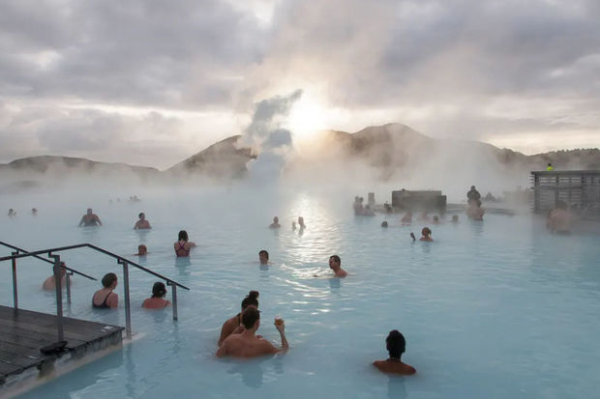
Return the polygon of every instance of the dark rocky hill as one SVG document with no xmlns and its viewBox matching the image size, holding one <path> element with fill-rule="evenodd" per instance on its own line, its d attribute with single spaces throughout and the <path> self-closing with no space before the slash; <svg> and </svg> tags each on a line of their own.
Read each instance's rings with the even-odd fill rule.
<svg viewBox="0 0 600 399">
<path fill-rule="evenodd" d="M 238 148 L 237 144 L 241 136 L 237 135 L 218 142 L 177 164 L 163 172 L 164 174 L 180 176 L 192 174 L 197 175 L 201 175 L 212 178 L 241 178 L 246 174 L 248 161 L 255 158 L 250 148 Z"/>
</svg>

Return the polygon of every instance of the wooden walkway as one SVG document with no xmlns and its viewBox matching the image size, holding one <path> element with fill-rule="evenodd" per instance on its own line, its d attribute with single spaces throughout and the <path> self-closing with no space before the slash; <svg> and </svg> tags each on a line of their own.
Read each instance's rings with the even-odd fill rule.
<svg viewBox="0 0 600 399">
<path fill-rule="evenodd" d="M 36 378 L 54 373 L 54 362 L 66 356 L 70 359 L 75 360 L 82 359 L 86 356 L 114 345 L 121 345 L 123 327 L 109 325 L 64 317 L 64 339 L 67 343 L 65 350 L 59 353 L 45 355 L 40 352 L 40 348 L 57 342 L 57 317 L 53 315 L 25 310 L 15 310 L 11 307 L 0 306 L 0 397 L 6 385 L 10 384 L 11 378 L 22 379 L 23 374 L 30 374 Z"/>
</svg>

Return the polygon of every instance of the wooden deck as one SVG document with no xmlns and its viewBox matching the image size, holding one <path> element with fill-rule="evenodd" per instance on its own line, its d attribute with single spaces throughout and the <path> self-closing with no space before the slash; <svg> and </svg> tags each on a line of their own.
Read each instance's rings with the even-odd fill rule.
<svg viewBox="0 0 600 399">
<path fill-rule="evenodd" d="M 57 317 L 53 315 L 25 310 L 15 310 L 11 307 L 0 306 L 0 397 L 13 385 L 27 385 L 27 379 L 31 378 L 33 384 L 43 378 L 54 374 L 58 375 L 55 369 L 55 363 L 60 359 L 60 365 L 68 362 L 82 360 L 82 364 L 86 363 L 85 358 L 109 348 L 121 346 L 123 327 L 109 325 L 64 317 L 64 339 L 67 343 L 65 350 L 59 353 L 46 355 L 40 352 L 40 348 L 57 342 Z"/>
</svg>

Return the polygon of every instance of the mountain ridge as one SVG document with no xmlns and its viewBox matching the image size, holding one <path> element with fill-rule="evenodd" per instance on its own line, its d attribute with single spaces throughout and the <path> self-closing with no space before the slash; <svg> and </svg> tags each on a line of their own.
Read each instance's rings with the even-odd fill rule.
<svg viewBox="0 0 600 399">
<path fill-rule="evenodd" d="M 551 162 L 561 169 L 600 169 L 600 152 L 599 148 L 564 150 L 528 155 L 506 148 L 499 148 L 488 143 L 466 140 L 434 139 L 400 123 L 390 123 L 379 126 L 368 126 L 354 133 L 337 130 L 322 130 L 320 139 L 308 148 L 317 156 L 321 151 L 325 154 L 334 154 L 342 159 L 361 160 L 370 166 L 384 170 L 383 176 L 392 177 L 395 170 L 409 168 L 422 162 L 422 159 L 446 152 L 453 148 L 462 157 L 479 156 L 488 161 L 492 159 L 506 167 L 535 170 L 544 169 L 547 163 Z M 130 165 L 125 163 L 111 163 L 95 161 L 84 158 L 57 156 L 35 156 L 16 159 L 6 164 L 0 164 L 0 173 L 9 171 L 23 173 L 44 174 L 48 172 L 65 175 L 81 173 L 107 176 L 115 174 L 129 173 L 145 180 L 150 178 L 189 175 L 203 175 L 214 178 L 243 178 L 248 171 L 248 162 L 260 158 L 260 154 L 255 154 L 251 148 L 237 146 L 242 135 L 235 135 L 216 142 L 191 156 L 162 171 L 152 167 Z"/>
</svg>

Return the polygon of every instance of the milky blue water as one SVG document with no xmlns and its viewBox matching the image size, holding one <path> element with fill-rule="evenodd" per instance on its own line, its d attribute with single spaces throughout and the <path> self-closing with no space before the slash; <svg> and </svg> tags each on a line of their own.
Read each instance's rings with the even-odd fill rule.
<svg viewBox="0 0 600 399">
<path fill-rule="evenodd" d="M 598 235 L 551 236 L 544 232 L 543 221 L 524 215 L 512 217 L 487 214 L 483 223 L 468 222 L 462 214 L 460 223 L 432 226 L 434 243 L 411 242 L 409 231 L 419 232 L 423 223 L 401 228 L 398 216 L 388 218 L 390 229 L 379 227 L 384 217 L 356 218 L 352 213 L 353 193 L 267 191 L 259 194 L 233 189 L 145 194 L 141 203 L 107 202 L 115 193 L 74 196 L 67 194 L 0 198 L 0 209 L 19 208 L 18 218 L 1 217 L 0 239 L 31 250 L 86 241 L 120 254 L 135 254 L 138 243 L 145 243 L 151 253 L 140 263 L 191 288 L 179 291 L 179 322 L 172 321 L 170 311 L 145 311 L 140 307 L 156 278 L 131 270 L 132 323 L 136 340 L 117 352 L 22 395 L 26 398 L 138 398 L 197 397 L 208 398 L 261 397 L 396 398 L 594 398 L 600 369 L 600 317 L 600 248 Z M 262 324 L 259 333 L 277 343 L 278 335 L 271 320 L 278 314 L 286 320 L 286 331 L 291 348 L 287 354 L 251 361 L 217 360 L 214 356 L 222 323 L 239 311 L 240 303 L 249 290 L 259 290 Z M 56 311 L 53 294 L 40 291 L 43 280 L 51 274 L 50 265 L 31 259 L 19 261 L 20 307 L 49 313 Z M 74 277 L 73 302 L 66 310 L 67 316 L 123 325 L 125 315 L 122 300 L 118 312 L 92 311 L 89 301 L 100 284 Z M 383 376 L 370 365 L 374 360 L 387 358 L 384 339 L 392 328 L 400 330 L 407 339 L 407 351 L 402 359 L 418 369 L 414 377 Z M 63 253 L 68 265 L 98 278 L 111 271 L 121 276 L 121 270 L 114 260 L 86 249 Z M 188 261 L 174 258 L 172 245 L 180 229 L 186 229 L 198 246 Z M 0 263 L 0 304 L 12 306 L 10 263 Z M 80 217 L 90 205 L 106 224 L 100 228 L 76 228 Z M 328 277 L 328 256 L 338 254 L 350 276 L 342 280 Z M 132 231 L 138 213 L 143 210 L 155 229 L 144 233 Z M 267 268 L 258 265 L 258 250 L 269 250 L 273 264 Z M 291 221 L 302 214 L 308 227 L 302 234 L 291 229 Z M 276 214 L 284 225 L 278 232 L 266 228 Z M 26 211 L 35 205 L 41 213 L 35 218 Z M 122 278 L 116 291 L 123 298 Z M 11 251 L 0 249 L 0 256 Z"/>
</svg>

